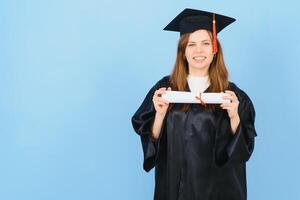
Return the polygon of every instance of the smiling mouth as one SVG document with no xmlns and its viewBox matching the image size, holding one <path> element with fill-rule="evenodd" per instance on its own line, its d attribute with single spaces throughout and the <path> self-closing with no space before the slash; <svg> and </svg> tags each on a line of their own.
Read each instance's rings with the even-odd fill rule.
<svg viewBox="0 0 300 200">
<path fill-rule="evenodd" d="M 201 62 L 205 60 L 207 58 L 203 56 L 197 56 L 192 58 L 197 62 Z"/>
</svg>

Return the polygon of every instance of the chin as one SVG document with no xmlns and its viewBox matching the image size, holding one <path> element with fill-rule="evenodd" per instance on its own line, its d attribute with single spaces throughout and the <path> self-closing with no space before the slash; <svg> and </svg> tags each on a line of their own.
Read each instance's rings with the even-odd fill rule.
<svg viewBox="0 0 300 200">
<path fill-rule="evenodd" d="M 193 68 L 198 69 L 204 69 L 208 67 L 208 65 L 194 65 Z"/>
</svg>

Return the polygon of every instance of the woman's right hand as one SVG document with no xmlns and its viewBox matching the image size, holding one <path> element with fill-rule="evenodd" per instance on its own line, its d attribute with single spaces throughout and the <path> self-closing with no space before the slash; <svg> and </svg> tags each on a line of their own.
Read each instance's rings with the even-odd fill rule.
<svg viewBox="0 0 300 200">
<path fill-rule="evenodd" d="M 156 111 L 158 115 L 164 116 L 166 113 L 169 106 L 169 102 L 166 100 L 162 98 L 162 94 L 166 94 L 164 93 L 168 90 L 167 89 L 163 87 L 164 88 L 161 88 L 155 91 L 155 92 L 153 96 L 153 100 L 152 100 Z M 169 86 L 168 91 L 171 91 L 171 89 Z"/>
</svg>

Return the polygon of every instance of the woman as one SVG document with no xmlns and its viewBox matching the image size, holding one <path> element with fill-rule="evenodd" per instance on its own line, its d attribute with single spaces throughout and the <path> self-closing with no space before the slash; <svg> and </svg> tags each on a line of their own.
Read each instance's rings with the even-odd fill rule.
<svg viewBox="0 0 300 200">
<path fill-rule="evenodd" d="M 154 200 L 247 200 L 246 179 L 246 163 L 249 159 L 254 149 L 254 140 L 256 133 L 254 126 L 255 110 L 249 97 L 233 83 L 229 82 L 227 70 L 224 63 L 222 50 L 216 34 L 236 19 L 208 12 L 191 9 L 184 9 L 164 30 L 179 31 L 181 36 L 178 45 L 176 62 L 171 75 L 163 78 L 150 90 L 142 104 L 132 118 L 132 125 L 141 138 L 144 154 L 144 169 L 148 171 L 155 167 L 155 189 Z M 162 98 L 162 94 L 171 89 L 178 91 L 190 91 L 199 93 L 206 92 L 224 92 L 228 94 L 224 99 L 229 99 L 230 103 L 218 105 L 184 104 L 171 104 Z"/>
</svg>

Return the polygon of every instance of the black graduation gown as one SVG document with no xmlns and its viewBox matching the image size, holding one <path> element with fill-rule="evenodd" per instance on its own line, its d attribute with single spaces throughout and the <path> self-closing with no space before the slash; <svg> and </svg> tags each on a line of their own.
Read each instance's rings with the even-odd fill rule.
<svg viewBox="0 0 300 200">
<path fill-rule="evenodd" d="M 226 110 L 217 110 L 214 112 L 205 111 L 203 107 L 199 104 L 191 104 L 187 112 L 183 112 L 178 109 L 179 104 L 174 104 L 174 108 L 166 114 L 160 136 L 158 140 L 154 141 L 150 138 L 151 130 L 155 115 L 155 110 L 152 101 L 153 94 L 158 88 L 171 86 L 170 85 L 168 75 L 159 81 L 148 93 L 145 99 L 132 118 L 133 129 L 140 135 L 144 154 L 144 161 L 143 166 L 145 171 L 149 171 L 155 166 L 155 185 L 154 200 L 247 200 L 246 177 L 246 162 L 250 157 L 254 148 L 254 139 L 256 135 L 254 124 L 255 113 L 253 105 L 249 97 L 240 89 L 234 84 L 230 82 L 230 90 L 233 90 L 239 99 L 239 109 L 240 123 L 235 134 L 231 133 L 230 120 Z"/>
</svg>

